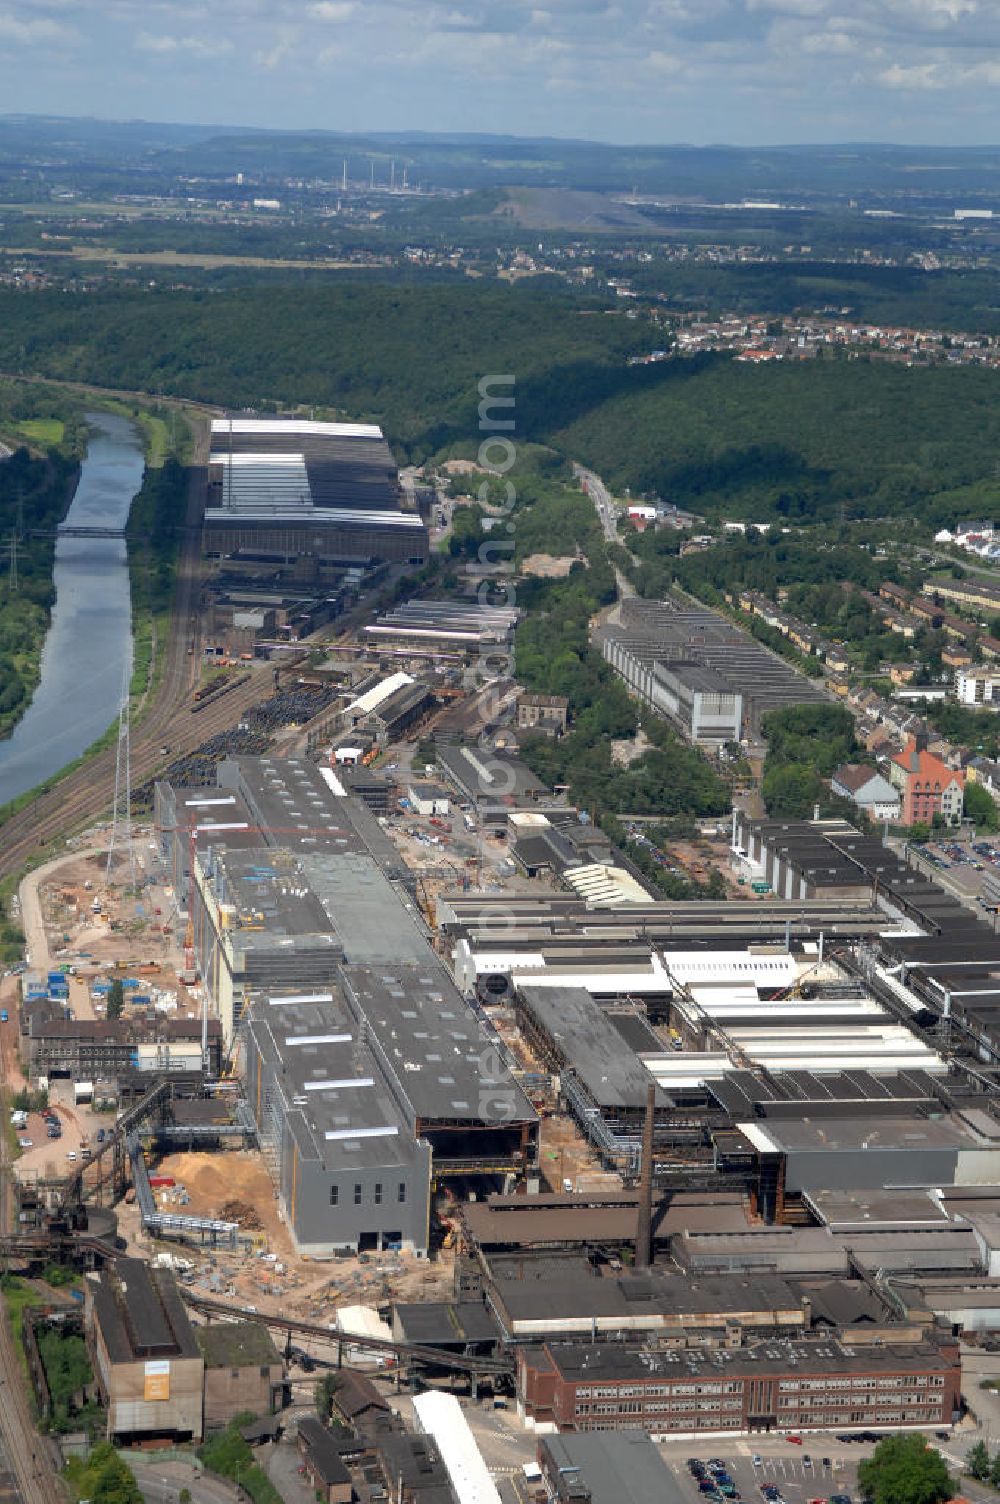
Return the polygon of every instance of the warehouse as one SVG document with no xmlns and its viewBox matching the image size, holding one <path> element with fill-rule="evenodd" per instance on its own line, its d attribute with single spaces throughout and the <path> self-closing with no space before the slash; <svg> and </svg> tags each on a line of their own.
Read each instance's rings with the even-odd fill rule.
<svg viewBox="0 0 1000 1504">
<path fill-rule="evenodd" d="M 615 1277 L 561 1271 L 549 1277 L 494 1280 L 485 1297 L 508 1344 L 557 1340 L 640 1337 L 686 1341 L 686 1333 L 712 1332 L 733 1342 L 737 1333 L 757 1334 L 763 1331 L 789 1334 L 809 1327 L 809 1303 L 804 1294 L 779 1277 L 759 1273 L 751 1279 L 732 1276 L 689 1278 L 657 1269 Z"/>
<path fill-rule="evenodd" d="M 658 712 L 670 717 L 691 739 L 718 742 L 759 733 L 765 713 L 794 704 L 827 703 L 830 698 L 822 687 L 804 677 L 715 612 L 670 599 L 654 602 L 636 597 L 620 602 L 620 623 L 601 627 L 594 637 L 604 657 L 636 695 Z M 689 676 L 688 665 L 708 672 L 706 677 Z M 738 725 L 735 737 L 725 728 Z"/>
<path fill-rule="evenodd" d="M 523 761 L 509 754 L 461 745 L 444 744 L 437 747 L 437 762 L 443 775 L 456 791 L 460 800 L 470 803 L 484 822 L 499 827 L 505 827 L 512 810 L 536 805 L 551 793 Z"/>
<path fill-rule="evenodd" d="M 122 1258 L 85 1283 L 85 1309 L 95 1372 L 107 1415 L 107 1437 L 117 1445 L 202 1440 L 204 1361 L 171 1271 L 151 1268 L 141 1259 Z"/>
<path fill-rule="evenodd" d="M 786 1190 L 877 1188 L 887 1186 L 929 1187 L 1000 1184 L 1000 1122 L 978 1113 L 973 1124 L 967 1112 L 931 1117 L 859 1114 L 850 1102 L 842 1115 L 829 1112 L 821 1119 L 803 1116 L 739 1123 L 740 1130 L 763 1155 L 779 1155 L 783 1158 Z"/>
<path fill-rule="evenodd" d="M 427 559 L 427 526 L 415 512 L 401 511 L 398 473 L 381 431 L 374 426 L 277 419 L 226 418 L 213 420 L 203 547 L 210 557 L 272 563 L 275 567 L 316 574 L 325 568 L 359 564 L 378 559 L 421 564 Z"/>
<path fill-rule="evenodd" d="M 41 1076 L 66 1077 L 79 1082 L 97 1080 L 114 1082 L 119 1092 L 146 1091 L 155 1079 L 169 1076 L 178 1087 L 191 1089 L 203 1080 L 202 1025 L 199 1019 L 134 1017 L 104 1020 L 45 1018 L 35 1011 L 27 1014 L 27 1033 L 21 1048 L 27 1074 L 34 1078 Z M 221 1064 L 222 1038 L 218 1019 L 207 1020 L 208 1073 L 217 1077 Z"/>
<path fill-rule="evenodd" d="M 344 709 L 341 714 L 341 722 L 344 729 L 349 730 L 362 723 L 399 689 L 413 685 L 416 680 L 410 675 L 400 670 L 383 678 L 375 676 L 362 682 L 359 686 L 360 692 Z"/>
<path fill-rule="evenodd" d="M 428 1391 L 416 1396 L 413 1401 L 414 1418 L 419 1429 L 433 1440 L 447 1473 L 456 1498 L 463 1504 L 501 1504 L 500 1496 L 456 1397 L 442 1392 Z"/>
<path fill-rule="evenodd" d="M 502 673 L 508 665 L 514 630 L 521 613 L 514 607 L 444 601 L 410 600 L 382 615 L 364 629 L 366 641 L 375 648 L 386 647 L 478 656 L 485 672 Z"/>
<path fill-rule="evenodd" d="M 153 832 L 158 855 L 168 883 L 174 890 L 178 911 L 184 915 L 188 912 L 192 849 L 207 861 L 213 846 L 219 845 L 229 849 L 259 846 L 260 838 L 248 807 L 237 793 L 204 787 L 184 788 L 158 779 L 154 785 Z"/>
<path fill-rule="evenodd" d="M 770 1340 L 735 1349 L 647 1351 L 611 1344 L 584 1346 L 549 1343 L 518 1351 L 518 1411 L 526 1424 L 540 1431 L 583 1431 L 641 1427 L 656 1436 L 725 1432 L 732 1434 L 854 1426 L 889 1428 L 951 1425 L 959 1408 L 961 1374 L 958 1347 L 927 1342 L 854 1349 L 831 1337 L 821 1342 Z"/>
<path fill-rule="evenodd" d="M 614 1134 L 640 1133 L 651 1077 L 636 1053 L 615 1026 L 612 1016 L 605 1012 L 583 987 L 540 988 L 527 985 L 518 988 L 515 1005 L 516 1017 L 525 1038 L 546 1068 L 560 1075 L 563 1093 L 570 1089 L 570 1077 L 582 1090 L 586 1104 L 579 1109 L 588 1116 L 597 1111 Z M 660 1053 L 662 1044 L 640 1017 L 637 1021 L 645 1031 L 648 1048 Z M 660 1090 L 655 1097 L 660 1108 L 671 1107 L 670 1098 Z"/>
<path fill-rule="evenodd" d="M 417 1143 L 395 1101 L 371 1045 L 362 1036 L 341 992 L 295 996 L 274 995 L 252 1008 L 246 1035 L 246 1089 L 266 1158 L 277 1166 L 277 1191 L 284 1216 L 300 1253 L 320 1257 L 334 1250 L 368 1251 L 393 1246 L 425 1255 L 429 1236 L 431 1156 L 427 1143 Z"/>
<path fill-rule="evenodd" d="M 284 1373 L 282 1360 L 266 1327 L 256 1322 L 224 1322 L 203 1323 L 193 1330 L 204 1360 L 204 1424 L 206 1432 L 224 1428 L 238 1415 L 249 1414 L 256 1416 L 269 1415 L 283 1399 Z"/>
<path fill-rule="evenodd" d="M 425 1251 L 430 1178 L 435 1175 L 523 1178 L 537 1161 L 537 1117 L 432 948 L 409 890 L 412 878 L 371 812 L 339 791 L 334 773 L 298 759 L 236 759 L 219 767 L 220 785 L 236 790 L 251 812 L 262 844 L 257 850 L 215 851 L 205 872 L 196 864 L 202 973 L 228 1039 L 245 1022 L 248 1095 L 294 1237 L 301 1247 L 380 1246 L 397 1242 Z"/>
<path fill-rule="evenodd" d="M 680 1504 L 684 1496 L 674 1476 L 646 1433 L 635 1429 L 599 1435 L 587 1433 L 545 1437 L 538 1447 L 539 1466 L 553 1504 L 651 1504 Z"/>
</svg>

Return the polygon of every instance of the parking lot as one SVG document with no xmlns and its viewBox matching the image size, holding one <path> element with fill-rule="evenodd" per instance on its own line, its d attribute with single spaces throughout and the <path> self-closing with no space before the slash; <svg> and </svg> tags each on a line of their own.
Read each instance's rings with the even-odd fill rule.
<svg viewBox="0 0 1000 1504">
<path fill-rule="evenodd" d="M 784 1439 L 776 1443 L 767 1438 L 735 1440 L 713 1437 L 710 1442 L 664 1443 L 661 1449 L 665 1460 L 676 1475 L 680 1489 L 692 1504 L 698 1504 L 705 1497 L 687 1466 L 688 1458 L 697 1458 L 706 1465 L 712 1458 L 726 1463 L 726 1473 L 741 1498 L 749 1504 L 766 1504 L 762 1489 L 777 1490 L 773 1504 L 779 1499 L 788 1504 L 808 1504 L 812 1500 L 829 1501 L 835 1495 L 847 1496 L 855 1504 L 857 1497 L 856 1464 L 872 1451 L 869 1446 L 838 1444 L 834 1453 L 832 1436 L 804 1437 L 800 1448 Z"/>
</svg>

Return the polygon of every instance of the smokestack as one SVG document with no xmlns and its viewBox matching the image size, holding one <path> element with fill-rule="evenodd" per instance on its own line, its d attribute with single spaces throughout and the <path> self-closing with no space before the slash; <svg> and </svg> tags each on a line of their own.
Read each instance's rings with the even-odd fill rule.
<svg viewBox="0 0 1000 1504">
<path fill-rule="evenodd" d="M 653 1179 L 653 1150 L 655 1107 L 655 1086 L 651 1083 L 648 1087 L 644 1122 L 638 1211 L 635 1268 L 649 1268 L 652 1261 L 652 1201 Z"/>
</svg>

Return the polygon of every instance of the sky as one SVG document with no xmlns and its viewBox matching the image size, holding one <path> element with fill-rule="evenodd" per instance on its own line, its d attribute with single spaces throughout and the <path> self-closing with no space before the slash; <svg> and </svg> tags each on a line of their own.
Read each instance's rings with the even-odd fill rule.
<svg viewBox="0 0 1000 1504">
<path fill-rule="evenodd" d="M 302 129 L 481 132 L 585 138 L 620 143 L 726 142 L 741 145 L 868 140 L 951 145 L 987 145 L 1000 140 L 1000 0 L 535 0 L 211 0 L 0 0 L 0 111 Z"/>
</svg>

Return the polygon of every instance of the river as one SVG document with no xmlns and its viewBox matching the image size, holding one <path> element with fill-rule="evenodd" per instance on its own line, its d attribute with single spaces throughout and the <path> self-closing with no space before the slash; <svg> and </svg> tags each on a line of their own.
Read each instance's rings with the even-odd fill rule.
<svg viewBox="0 0 1000 1504">
<path fill-rule="evenodd" d="M 0 741 L 0 806 L 32 788 L 78 757 L 102 734 L 117 716 L 125 671 L 131 672 L 132 650 L 130 594 L 125 539 L 60 537 L 56 542 L 54 575 L 55 603 L 42 654 L 40 680 L 30 704 L 9 740 Z M 87 413 L 90 436 L 79 482 L 64 523 L 75 526 L 124 527 L 143 476 L 144 455 L 141 431 L 128 419 L 113 413 Z"/>
</svg>

